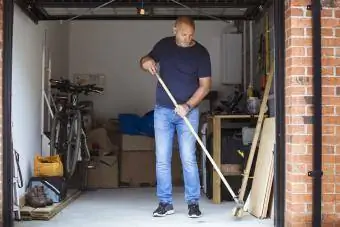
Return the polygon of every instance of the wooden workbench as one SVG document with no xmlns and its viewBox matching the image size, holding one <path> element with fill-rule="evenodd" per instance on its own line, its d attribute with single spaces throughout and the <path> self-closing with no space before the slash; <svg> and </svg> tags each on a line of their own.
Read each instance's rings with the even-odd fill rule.
<svg viewBox="0 0 340 227">
<path fill-rule="evenodd" d="M 257 121 L 258 115 L 212 115 L 207 117 L 208 127 L 208 134 L 212 134 L 213 142 L 212 147 L 213 151 L 211 152 L 213 153 L 212 157 L 219 169 L 220 167 L 221 169 L 221 130 L 223 122 L 226 121 L 232 122 L 235 121 L 242 121 L 249 122 L 253 120 Z M 217 204 L 221 203 L 221 180 L 219 176 L 215 170 L 213 172 L 213 183 L 212 187 L 213 191 L 213 203 Z M 238 195 L 238 191 L 235 191 L 235 194 Z M 222 182 L 222 187 L 226 187 L 225 186 Z"/>
</svg>

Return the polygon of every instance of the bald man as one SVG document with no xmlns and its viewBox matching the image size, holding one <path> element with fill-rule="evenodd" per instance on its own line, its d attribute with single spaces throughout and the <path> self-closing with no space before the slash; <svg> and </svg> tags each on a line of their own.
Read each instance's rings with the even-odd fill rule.
<svg viewBox="0 0 340 227">
<path fill-rule="evenodd" d="M 156 103 L 154 111 L 154 121 L 156 152 L 156 168 L 157 194 L 159 201 L 157 209 L 153 212 L 153 216 L 162 217 L 174 213 L 172 193 L 172 182 L 171 167 L 173 139 L 176 131 L 178 136 L 179 150 L 182 163 L 185 188 L 185 200 L 188 205 L 188 217 L 201 217 L 201 212 L 199 208 L 200 190 L 200 182 L 198 168 L 196 158 L 196 140 L 182 118 L 185 115 L 191 123 L 196 132 L 198 132 L 199 118 L 199 104 L 208 93 L 211 86 L 211 67 L 210 56 L 206 48 L 194 39 L 195 27 L 195 23 L 191 18 L 183 16 L 178 18 L 175 23 L 173 29 L 174 36 L 164 38 L 157 42 L 151 51 L 145 56 L 140 59 L 141 68 L 149 72 L 154 75 L 157 70 L 157 63 L 159 63 L 159 73 L 162 78 L 176 100 L 180 104 L 176 109 L 171 100 L 160 84 L 157 84 L 156 93 Z"/>
</svg>

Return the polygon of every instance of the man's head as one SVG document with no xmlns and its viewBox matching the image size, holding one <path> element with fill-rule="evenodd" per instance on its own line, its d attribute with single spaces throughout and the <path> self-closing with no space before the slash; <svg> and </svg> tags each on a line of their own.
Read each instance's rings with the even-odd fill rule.
<svg viewBox="0 0 340 227">
<path fill-rule="evenodd" d="M 190 17 L 186 16 L 179 16 L 175 22 L 173 30 L 176 37 L 176 43 L 180 46 L 184 47 L 188 47 L 192 45 L 193 44 L 193 40 L 195 29 L 195 24 L 193 20 Z"/>
</svg>

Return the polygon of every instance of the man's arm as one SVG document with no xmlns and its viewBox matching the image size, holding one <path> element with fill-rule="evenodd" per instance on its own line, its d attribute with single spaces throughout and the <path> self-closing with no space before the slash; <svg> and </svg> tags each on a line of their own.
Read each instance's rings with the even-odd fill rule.
<svg viewBox="0 0 340 227">
<path fill-rule="evenodd" d="M 193 95 L 187 102 L 188 105 L 192 108 L 196 107 L 205 97 L 209 92 L 211 88 L 211 77 L 204 77 L 199 79 L 199 87 Z"/>
<path fill-rule="evenodd" d="M 143 67 L 143 64 L 148 61 L 153 62 L 153 67 L 156 67 L 156 63 L 158 63 L 160 61 L 162 50 L 161 46 L 162 40 L 161 40 L 157 42 L 152 49 L 148 54 L 142 57 L 141 58 L 139 62 L 140 66 L 144 71 L 149 71 Z"/>
<path fill-rule="evenodd" d="M 212 82 L 211 81 L 211 63 L 210 56 L 209 52 L 205 49 L 201 56 L 199 60 L 198 65 L 199 66 L 197 75 L 199 80 L 199 87 L 193 95 L 187 102 L 188 105 L 192 108 L 196 107 L 205 97 L 209 92 L 210 91 Z"/>
</svg>

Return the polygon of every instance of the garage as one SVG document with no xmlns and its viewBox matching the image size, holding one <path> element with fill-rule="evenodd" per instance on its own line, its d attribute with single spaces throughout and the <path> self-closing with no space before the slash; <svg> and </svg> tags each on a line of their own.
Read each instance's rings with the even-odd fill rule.
<svg viewBox="0 0 340 227">
<path fill-rule="evenodd" d="M 188 226 L 196 224 L 274 226 L 281 226 L 285 207 L 284 195 L 285 164 L 283 154 L 274 153 L 276 146 L 285 146 L 277 141 L 282 125 L 276 128 L 284 117 L 277 111 L 285 109 L 277 93 L 284 94 L 273 69 L 279 65 L 278 57 L 280 48 L 276 42 L 282 41 L 274 31 L 274 18 L 277 25 L 283 22 L 274 15 L 283 11 L 282 6 L 275 8 L 271 1 L 116 1 L 44 1 L 31 2 L 19 1 L 15 4 L 13 13 L 12 62 L 11 131 L 14 151 L 13 157 L 14 175 L 14 212 L 20 216 L 14 226 L 39 226 L 43 224 L 54 226 L 72 224 L 85 226 L 95 223 L 104 226 L 123 223 L 140 225 L 150 223 L 170 225 L 180 222 Z M 155 127 L 158 97 L 172 101 L 161 78 L 141 70 L 141 58 L 147 54 L 156 54 L 157 42 L 165 37 L 174 37 L 177 17 L 185 15 L 179 23 L 189 24 L 194 31 L 194 45 L 200 45 L 208 52 L 209 63 L 202 78 L 211 77 L 211 84 L 195 107 L 191 102 L 181 105 L 198 111 L 197 138 L 190 129 L 190 136 L 199 142 L 195 144 L 194 164 L 197 168 L 200 199 L 199 205 L 203 215 L 200 219 L 190 219 L 190 206 L 185 203 L 189 188 L 185 186 L 185 176 L 191 176 L 186 163 L 182 165 L 186 140 L 176 133 L 170 146 L 171 185 L 176 213 L 166 218 L 151 217 L 156 207 L 161 188 L 156 181 L 165 181 L 160 173 L 161 164 L 155 154 L 164 149 L 161 144 L 170 133 L 156 139 Z M 70 123 L 63 124 L 62 114 L 56 108 L 66 108 L 76 101 L 70 97 L 70 82 L 73 88 L 95 89 L 87 84 L 95 84 L 97 92 L 79 96 L 75 112 L 74 107 L 67 109 L 75 115 L 68 115 Z M 184 58 L 179 54 L 175 72 L 192 69 L 182 62 Z M 33 185 L 43 185 L 40 196 L 45 197 L 45 206 L 39 200 Z M 237 202 L 243 202 L 239 209 L 241 220 L 235 219 L 234 211 Z M 72 167 L 72 160 L 77 160 L 74 171 L 69 172 Z M 74 140 L 75 145 L 65 139 L 58 143 L 64 137 Z M 164 58 L 174 52 L 170 47 Z M 172 92 L 176 90 L 173 84 L 169 83 Z M 66 156 L 67 150 L 76 156 Z M 52 149 L 59 155 L 52 155 Z M 230 191 L 241 197 L 234 197 Z M 167 83 L 170 78 L 163 77 Z M 184 80 L 176 82 L 179 86 Z M 187 17 L 193 18 L 194 24 Z M 85 161 L 86 154 L 90 159 Z"/>
</svg>

